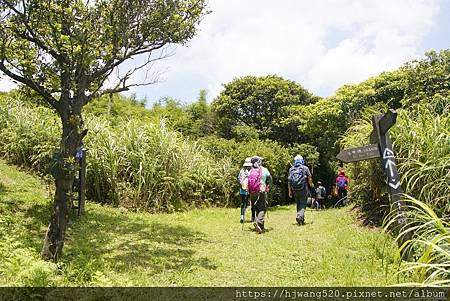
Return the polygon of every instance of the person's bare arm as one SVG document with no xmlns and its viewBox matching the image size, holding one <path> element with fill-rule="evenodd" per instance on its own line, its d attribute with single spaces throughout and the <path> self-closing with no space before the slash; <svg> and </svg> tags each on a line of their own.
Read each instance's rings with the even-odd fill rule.
<svg viewBox="0 0 450 301">
<path fill-rule="evenodd" d="M 314 186 L 314 184 L 311 176 L 308 176 L 308 183 L 310 188 L 313 188 Z"/>
</svg>

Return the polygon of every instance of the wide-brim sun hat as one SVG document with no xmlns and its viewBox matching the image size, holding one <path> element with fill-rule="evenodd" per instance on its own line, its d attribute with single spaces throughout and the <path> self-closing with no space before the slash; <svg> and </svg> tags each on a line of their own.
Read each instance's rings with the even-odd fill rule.
<svg viewBox="0 0 450 301">
<path fill-rule="evenodd" d="M 252 166 L 251 159 L 249 156 L 248 158 L 246 158 L 243 164 L 243 167 L 250 167 Z"/>
</svg>

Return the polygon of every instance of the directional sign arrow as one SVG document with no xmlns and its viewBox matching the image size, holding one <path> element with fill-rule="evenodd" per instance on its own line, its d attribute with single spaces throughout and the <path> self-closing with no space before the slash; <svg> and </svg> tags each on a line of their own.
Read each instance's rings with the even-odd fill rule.
<svg viewBox="0 0 450 301">
<path fill-rule="evenodd" d="M 388 159 L 386 162 L 385 167 L 386 168 L 389 170 L 391 178 L 394 177 L 394 172 L 393 168 L 396 167 L 396 164 L 392 161 Z"/>
<path fill-rule="evenodd" d="M 399 188 L 400 184 L 400 182 L 398 182 L 395 184 L 394 184 L 390 182 L 389 181 L 389 186 L 393 188 L 394 189 L 395 189 Z"/>
<path fill-rule="evenodd" d="M 385 148 L 384 152 L 383 153 L 383 158 L 385 159 L 390 158 L 394 158 L 394 154 L 392 150 L 388 148 Z"/>
</svg>

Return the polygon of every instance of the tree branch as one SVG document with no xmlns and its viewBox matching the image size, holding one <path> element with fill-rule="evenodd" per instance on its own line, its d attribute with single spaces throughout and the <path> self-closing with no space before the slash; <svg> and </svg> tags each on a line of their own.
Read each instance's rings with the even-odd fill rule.
<svg viewBox="0 0 450 301">
<path fill-rule="evenodd" d="M 2 2 L 6 3 L 7 6 L 22 19 L 22 23 L 25 27 L 29 34 L 19 32 L 19 30 L 12 28 L 10 29 L 14 32 L 20 37 L 31 42 L 36 44 L 40 48 L 48 53 L 60 63 L 60 66 L 63 62 L 63 57 L 55 51 L 48 47 L 45 42 L 39 39 L 36 34 L 30 26 L 28 22 L 28 19 L 25 12 L 21 12 L 16 9 L 14 5 L 7 0 L 3 0 Z M 27 6 L 23 3 L 24 9 Z"/>
<path fill-rule="evenodd" d="M 24 84 L 28 86 L 40 94 L 48 102 L 51 107 L 57 111 L 59 111 L 59 107 L 58 102 L 51 94 L 47 92 L 45 88 L 36 83 L 32 80 L 28 78 L 23 77 L 14 73 L 11 71 L 5 66 L 3 61 L 1 62 L 0 63 L 0 70 L 8 76 L 15 80 Z"/>
</svg>

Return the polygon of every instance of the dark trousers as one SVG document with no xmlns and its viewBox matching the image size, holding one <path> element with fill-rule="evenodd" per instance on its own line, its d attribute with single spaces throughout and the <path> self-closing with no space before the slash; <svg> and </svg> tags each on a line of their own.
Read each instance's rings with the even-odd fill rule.
<svg viewBox="0 0 450 301">
<path fill-rule="evenodd" d="M 322 199 L 318 199 L 318 198 L 314 200 L 312 208 L 320 209 L 322 208 L 323 210 L 324 206 L 324 201 L 326 200 Z"/>
<path fill-rule="evenodd" d="M 255 212 L 255 221 L 259 226 L 262 229 L 264 229 L 264 224 L 265 214 L 267 207 L 267 193 L 265 192 L 261 192 L 259 193 L 250 195 L 250 200 L 252 204 L 252 208 Z"/>
<path fill-rule="evenodd" d="M 241 216 L 244 216 L 245 214 L 246 209 L 248 205 L 249 195 L 246 195 L 240 194 L 241 200 Z M 254 216 L 253 212 L 254 210 L 252 206 L 252 208 L 252 217 Z"/>
<path fill-rule="evenodd" d="M 347 198 L 347 190 L 344 188 L 339 188 L 338 190 L 339 204 L 337 204 L 341 206 L 344 205 L 344 200 L 343 200 L 346 196 Z"/>
<path fill-rule="evenodd" d="M 293 190 L 294 200 L 296 201 L 297 207 L 297 220 L 298 220 L 302 223 L 304 223 L 305 219 L 305 212 L 307 205 L 307 189 L 303 189 L 301 190 Z"/>
</svg>

